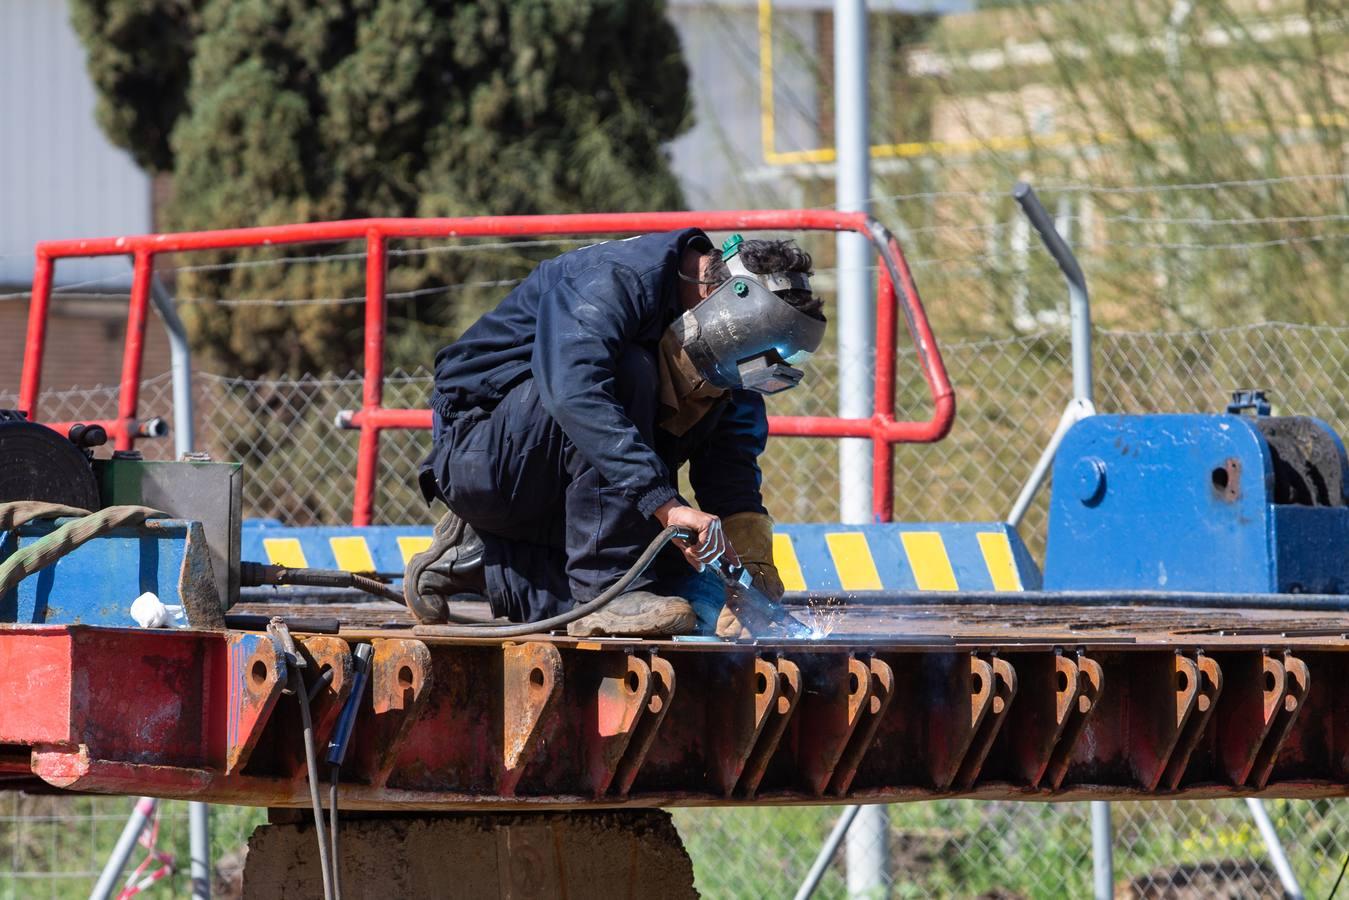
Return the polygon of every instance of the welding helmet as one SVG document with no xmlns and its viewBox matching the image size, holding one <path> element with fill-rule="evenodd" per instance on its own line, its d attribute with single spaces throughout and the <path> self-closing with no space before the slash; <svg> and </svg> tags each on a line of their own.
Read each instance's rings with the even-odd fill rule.
<svg viewBox="0 0 1349 900">
<path fill-rule="evenodd" d="M 789 290 L 810 291 L 809 276 L 800 272 L 752 273 L 738 254 L 743 239 L 738 233 L 724 242 L 722 259 L 732 276 L 671 325 L 691 361 L 708 382 L 720 388 L 744 388 L 768 395 L 792 388 L 802 380 L 803 372 L 794 366 L 804 362 L 821 345 L 827 322 L 799 310 L 777 293 Z"/>
</svg>

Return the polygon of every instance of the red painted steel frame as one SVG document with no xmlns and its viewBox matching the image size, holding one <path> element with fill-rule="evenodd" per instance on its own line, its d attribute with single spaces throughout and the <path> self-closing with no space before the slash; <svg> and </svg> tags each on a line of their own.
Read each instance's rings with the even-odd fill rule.
<svg viewBox="0 0 1349 900">
<path fill-rule="evenodd" d="M 154 260 L 156 254 L 304 243 L 366 240 L 367 261 L 363 406 L 344 423 L 361 431 L 352 524 L 368 525 L 372 518 L 380 431 L 391 428 L 430 428 L 432 414 L 427 410 L 385 409 L 382 404 L 386 303 L 387 241 L 395 239 L 631 234 L 698 226 L 710 230 L 790 230 L 853 231 L 868 237 L 882 254 L 877 299 L 877 355 L 873 415 L 866 419 L 807 416 L 770 416 L 770 432 L 779 435 L 870 439 L 873 443 L 873 509 L 876 521 L 888 521 L 892 514 L 894 442 L 933 442 L 945 436 L 954 420 L 955 396 L 899 242 L 866 214 L 817 210 L 765 210 L 759 211 L 628 213 L 409 219 L 384 218 L 80 240 L 51 241 L 38 243 L 19 404 L 32 420 L 36 421 L 55 259 L 60 258 L 131 254 L 134 265 L 117 419 L 103 422 L 119 449 L 131 449 L 139 433 L 138 406 L 142 359 Z M 891 271 L 898 278 L 905 316 L 933 402 L 932 417 L 925 421 L 900 421 L 894 416 L 897 293 Z"/>
</svg>

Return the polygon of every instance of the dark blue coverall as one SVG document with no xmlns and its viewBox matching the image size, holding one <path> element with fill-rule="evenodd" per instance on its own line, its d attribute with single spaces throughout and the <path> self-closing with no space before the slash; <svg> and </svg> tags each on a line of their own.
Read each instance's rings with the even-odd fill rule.
<svg viewBox="0 0 1349 900">
<path fill-rule="evenodd" d="M 763 512 L 759 459 L 768 430 L 762 395 L 733 390 L 687 432 L 678 437 L 660 428 L 658 344 L 666 329 L 683 311 L 678 299 L 678 266 L 685 248 L 710 249 L 708 237 L 696 228 L 590 245 L 542 263 L 493 310 L 437 355 L 433 394 L 434 446 L 419 475 L 427 499 L 438 496 L 479 533 L 485 545 L 485 579 L 493 613 L 517 621 L 538 621 L 593 598 L 624 573 L 661 529 L 651 513 L 677 495 L 676 472 L 687 461 L 690 482 L 701 510 L 723 517 L 746 511 Z M 633 587 L 684 595 L 692 569 L 671 546 Z"/>
</svg>

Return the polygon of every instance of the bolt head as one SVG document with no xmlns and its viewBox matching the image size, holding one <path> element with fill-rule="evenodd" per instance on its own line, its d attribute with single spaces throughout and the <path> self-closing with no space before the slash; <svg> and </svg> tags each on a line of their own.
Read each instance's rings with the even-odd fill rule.
<svg viewBox="0 0 1349 900">
<path fill-rule="evenodd" d="M 1073 476 L 1075 491 L 1081 502 L 1087 506 L 1096 506 L 1104 496 L 1106 489 L 1106 465 L 1100 457 L 1089 456 L 1078 460 L 1073 469 Z"/>
<path fill-rule="evenodd" d="M 738 280 L 734 284 L 732 289 L 736 296 L 743 297 L 747 295 L 749 289 L 746 283 Z"/>
</svg>

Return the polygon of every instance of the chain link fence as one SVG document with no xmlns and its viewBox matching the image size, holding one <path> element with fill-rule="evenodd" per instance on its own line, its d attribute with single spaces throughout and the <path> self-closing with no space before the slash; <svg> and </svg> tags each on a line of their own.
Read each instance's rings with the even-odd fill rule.
<svg viewBox="0 0 1349 900">
<path fill-rule="evenodd" d="M 1102 413 L 1220 411 L 1233 388 L 1265 388 L 1279 413 L 1316 415 L 1349 434 L 1349 326 L 1266 321 L 1283 317 L 1336 321 L 1344 265 L 1341 224 L 1349 220 L 1349 175 L 1330 174 L 1203 185 L 1068 187 L 1040 192 L 1077 249 L 1094 291 L 1096 404 Z M 874 197 L 879 214 L 905 239 L 959 400 L 956 425 L 939 445 L 896 447 L 896 518 L 907 520 L 996 520 L 1005 517 L 1071 396 L 1070 355 L 1060 277 L 1002 192 L 944 192 Z M 339 411 L 360 408 L 362 380 L 354 373 L 258 380 L 197 371 L 194 376 L 197 449 L 245 463 L 245 514 L 295 525 L 350 520 L 358 435 L 334 427 Z M 1092 863 L 1089 805 L 960 801 L 892 805 L 884 848 L 892 897 L 1044 898 L 1091 895 Z M 1233 800 L 1114 803 L 1115 895 L 1140 898 L 1279 897 L 1284 890 L 1245 803 Z M 841 811 L 834 807 L 678 810 L 674 813 L 694 863 L 698 887 L 708 897 L 780 897 L 794 894 Z M 130 800 L 2 795 L 0 799 L 0 897 L 85 896 L 130 808 Z M 780 521 L 836 521 L 840 480 L 837 442 L 794 438 L 772 440 L 763 462 L 767 506 Z M 1274 800 L 1266 804 L 1305 896 L 1327 896 L 1349 849 L 1349 806 L 1339 801 Z M 382 436 L 376 521 L 429 524 L 434 517 L 414 485 L 417 465 L 430 449 L 427 432 L 391 431 Z M 390 353 L 408 367 L 385 379 L 386 407 L 424 407 L 430 387 L 429 353 L 398 352 L 427 336 L 400 333 L 391 319 Z M 804 386 L 769 401 L 771 413 L 831 415 L 837 407 L 836 359 L 824 352 L 813 360 Z M 41 415 L 50 421 L 106 418 L 116 410 L 116 387 L 44 392 Z M 517 260 L 504 270 L 474 270 L 474 277 L 504 279 L 390 294 L 391 304 L 456 298 L 455 316 L 467 323 L 476 313 L 459 287 L 483 288 L 487 303 L 521 274 Z M 230 859 L 262 816 L 255 810 L 217 808 L 213 814 L 215 857 Z M 916 364 L 901 345 L 897 414 L 925 419 L 928 398 Z M 282 295 L 223 301 L 224 308 L 292 310 L 360 302 L 358 291 L 326 298 Z M 140 414 L 171 417 L 172 387 L 167 373 L 145 381 Z M 160 841 L 186 860 L 186 805 L 167 804 Z M 1042 492 L 1020 528 L 1033 553 L 1043 558 L 1048 492 Z M 214 262 L 212 268 L 246 265 L 321 266 L 332 260 L 316 256 Z M 845 896 L 846 861 L 840 850 L 816 896 Z M 829 242 L 815 240 L 819 288 L 832 303 Z M 141 442 L 151 458 L 171 456 L 170 441 Z M 184 895 L 185 873 L 157 890 Z M 0 395 L 0 408 L 14 406 L 16 397 Z M 179 298 L 184 306 L 214 301 Z"/>
<path fill-rule="evenodd" d="M 960 403 L 956 427 L 939 445 L 896 447 L 896 516 L 908 520 L 1002 519 L 1045 443 L 1070 395 L 1070 350 L 1065 333 L 1049 331 L 1022 336 L 946 342 L 942 347 Z M 1349 366 L 1349 327 L 1268 324 L 1176 332 L 1097 332 L 1095 340 L 1097 406 L 1104 412 L 1220 410 L 1233 387 L 1268 388 L 1277 412 L 1316 415 L 1349 434 L 1349 396 L 1342 379 Z M 196 380 L 198 447 L 246 463 L 245 514 L 299 524 L 348 521 L 358 436 L 333 425 L 339 411 L 360 406 L 360 376 L 248 380 L 198 373 Z M 1091 893 L 1091 841 L 1087 805 L 945 801 L 891 806 L 887 851 L 893 896 L 1050 897 Z M 1245 804 L 1237 800 L 1115 803 L 1116 895 L 1124 897 L 1279 897 L 1283 891 Z M 795 892 L 839 813 L 836 807 L 680 810 L 675 815 L 695 864 L 698 886 L 708 897 L 780 897 Z M 128 808 L 126 800 L 3 797 L 0 846 L 10 848 L 9 872 L 0 872 L 0 891 L 9 896 L 75 896 L 87 890 Z M 768 506 L 783 521 L 837 520 L 837 445 L 825 440 L 783 439 L 771 442 L 764 466 Z M 1338 801 L 1277 801 L 1268 806 L 1306 896 L 1326 896 L 1349 848 L 1349 807 Z M 425 432 L 388 432 L 383 440 L 377 513 L 381 522 L 430 522 L 433 517 L 414 488 L 412 473 L 430 446 Z M 115 407 L 115 388 L 50 392 L 43 397 L 44 416 L 68 420 L 109 415 Z M 832 361 L 825 355 L 790 410 L 826 413 L 833 409 Z M 220 809 L 214 843 L 218 856 L 241 848 L 257 812 Z M 431 378 L 426 371 L 393 374 L 385 386 L 389 406 L 423 406 Z M 925 395 L 912 361 L 901 364 L 901 412 L 921 417 Z M 172 389 L 166 375 L 144 383 L 143 413 L 170 416 Z M 1021 527 L 1035 553 L 1043 552 L 1047 497 L 1042 494 Z M 844 854 L 840 852 L 816 896 L 845 896 Z M 186 842 L 185 812 L 169 807 L 163 840 Z M 146 455 L 168 455 L 168 442 L 145 441 Z"/>
</svg>

